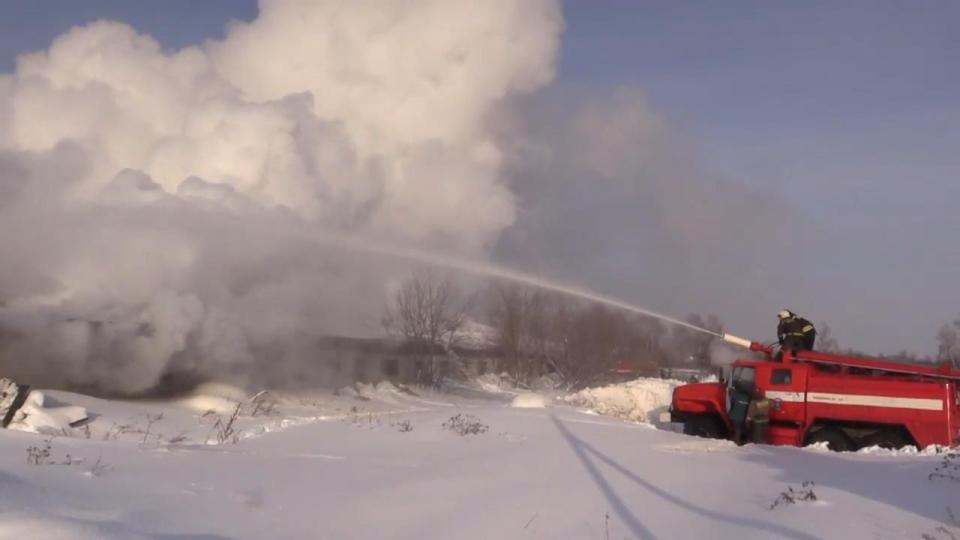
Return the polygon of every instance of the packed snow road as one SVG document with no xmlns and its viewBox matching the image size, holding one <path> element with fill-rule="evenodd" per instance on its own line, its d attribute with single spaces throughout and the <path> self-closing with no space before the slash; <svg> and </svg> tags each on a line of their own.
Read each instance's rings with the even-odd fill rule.
<svg viewBox="0 0 960 540">
<path fill-rule="evenodd" d="M 488 395 L 486 399 L 442 395 L 416 396 L 393 394 L 382 399 L 338 397 L 342 413 L 318 415 L 313 421 L 282 419 L 244 429 L 258 435 L 208 446 L 191 434 L 171 443 L 166 437 L 191 423 L 206 426 L 203 415 L 169 405 L 153 404 L 165 416 L 151 426 L 157 442 L 144 429 L 128 430 L 131 437 L 57 437 L 50 441 L 49 455 L 42 458 L 46 437 L 8 430 L 0 433 L 0 447 L 5 457 L 0 472 L 0 538 L 309 539 L 440 538 L 444 539 L 539 538 L 605 539 L 744 538 L 920 538 L 947 526 L 947 507 L 960 500 L 960 483 L 928 480 L 942 456 L 835 454 L 803 449 L 748 446 L 743 448 L 581 412 L 567 406 L 511 408 L 509 396 Z M 95 424 L 134 405 L 90 399 L 84 407 L 105 409 Z M 781 502 L 770 508 L 790 488 L 800 493 L 813 492 L 816 501 Z"/>
</svg>

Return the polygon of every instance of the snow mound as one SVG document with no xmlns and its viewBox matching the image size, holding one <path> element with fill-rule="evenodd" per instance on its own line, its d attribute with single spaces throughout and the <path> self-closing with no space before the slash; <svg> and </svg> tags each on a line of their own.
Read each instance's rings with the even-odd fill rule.
<svg viewBox="0 0 960 540">
<path fill-rule="evenodd" d="M 531 386 L 534 390 L 542 392 L 551 392 L 562 388 L 564 384 L 561 378 L 555 374 L 547 374 L 536 379 Z"/>
<path fill-rule="evenodd" d="M 245 391 L 237 387 L 222 383 L 206 383 L 199 386 L 188 396 L 179 400 L 179 404 L 195 411 L 204 413 L 211 410 L 218 414 L 229 414 L 233 412 L 239 403 L 246 401 L 248 397 Z"/>
<path fill-rule="evenodd" d="M 545 408 L 547 405 L 545 397 L 541 395 L 533 393 L 524 393 L 516 396 L 512 401 L 510 406 L 514 408 Z"/>
<path fill-rule="evenodd" d="M 506 374 L 500 375 L 493 373 L 489 373 L 475 377 L 474 382 L 483 390 L 492 393 L 504 393 L 509 392 L 513 389 L 513 385 L 509 382 Z"/>
<path fill-rule="evenodd" d="M 665 411 L 669 408 L 674 388 L 685 383 L 680 381 L 650 378 L 641 378 L 632 381 L 600 387 L 586 389 L 563 398 L 566 402 L 602 415 L 612 416 L 636 422 L 656 423 L 660 413 Z"/>
<path fill-rule="evenodd" d="M 6 515 L 0 526 L 0 538 L 28 538 L 32 540 L 86 540 L 92 538 L 107 540 L 138 539 L 147 540 L 145 536 L 139 535 L 116 523 L 98 523 L 94 521 L 56 517 L 47 514 L 41 515 L 33 515 L 14 512 Z"/>
<path fill-rule="evenodd" d="M 83 407 L 67 405 L 59 405 L 51 403 L 41 391 L 30 391 L 23 405 L 15 414 L 8 428 L 23 431 L 44 434 L 59 434 L 66 429 L 79 424 L 88 418 L 88 413 Z"/>
<path fill-rule="evenodd" d="M 732 441 L 719 439 L 691 438 L 694 440 L 684 441 L 679 443 L 660 445 L 654 447 L 658 450 L 675 454 L 692 454 L 733 451 L 739 448 Z"/>
<path fill-rule="evenodd" d="M 925 456 L 945 454 L 953 451 L 952 447 L 940 445 L 931 445 L 921 449 L 911 445 L 896 449 L 883 448 L 879 446 L 873 446 L 861 448 L 856 452 L 861 454 L 894 456 L 909 455 L 920 455 Z"/>
<path fill-rule="evenodd" d="M 460 328 L 455 332 L 454 337 L 455 342 L 460 346 L 467 349 L 479 350 L 496 346 L 497 330 L 490 326 L 479 322 L 470 318 L 466 318 Z"/>
<path fill-rule="evenodd" d="M 884 448 L 877 445 L 857 449 L 854 453 L 878 456 L 930 456 L 943 454 L 951 452 L 952 448 L 948 446 L 936 445 L 931 445 L 921 449 L 914 446 L 906 446 L 898 449 Z M 804 446 L 806 450 L 817 452 L 833 452 L 824 441 Z"/>
<path fill-rule="evenodd" d="M 393 383 L 389 381 L 381 381 L 374 386 L 374 389 L 379 393 L 389 394 L 400 393 L 399 389 Z"/>
</svg>

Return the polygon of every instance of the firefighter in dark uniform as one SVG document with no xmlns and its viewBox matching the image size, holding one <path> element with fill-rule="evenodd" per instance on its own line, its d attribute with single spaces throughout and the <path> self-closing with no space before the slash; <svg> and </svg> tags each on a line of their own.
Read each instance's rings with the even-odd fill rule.
<svg viewBox="0 0 960 540">
<path fill-rule="evenodd" d="M 813 348 L 816 336 L 816 331 L 813 324 L 809 321 L 797 315 L 789 310 L 783 309 L 778 314 L 779 322 L 777 330 L 778 337 L 781 348 L 793 350 L 812 350 Z"/>
<path fill-rule="evenodd" d="M 733 440 L 737 445 L 741 445 L 745 443 L 747 438 L 747 417 L 748 411 L 751 401 L 751 389 L 735 388 L 731 389 L 729 398 L 730 408 L 728 414 L 734 429 L 734 435 Z"/>
</svg>

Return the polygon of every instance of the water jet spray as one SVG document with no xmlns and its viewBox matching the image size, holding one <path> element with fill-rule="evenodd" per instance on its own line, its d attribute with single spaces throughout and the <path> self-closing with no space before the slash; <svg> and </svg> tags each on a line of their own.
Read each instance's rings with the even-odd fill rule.
<svg viewBox="0 0 960 540">
<path fill-rule="evenodd" d="M 568 295 L 599 303 L 625 311 L 662 320 L 669 323 L 724 339 L 726 334 L 711 331 L 672 317 L 584 288 L 546 279 L 527 273 L 506 268 L 486 262 L 451 256 L 415 248 L 390 246 L 351 236 L 340 236 L 333 238 L 326 235 L 313 235 L 309 239 L 329 245 L 337 245 L 354 250 L 391 256 L 435 265 L 468 273 L 476 276 L 496 278 Z M 749 347 L 750 341 L 734 336 L 729 336 L 734 344 Z"/>
</svg>

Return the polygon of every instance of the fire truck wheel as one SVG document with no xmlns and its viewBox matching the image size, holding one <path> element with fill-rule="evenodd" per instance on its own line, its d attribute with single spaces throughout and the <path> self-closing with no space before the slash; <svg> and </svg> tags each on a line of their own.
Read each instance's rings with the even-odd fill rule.
<svg viewBox="0 0 960 540">
<path fill-rule="evenodd" d="M 720 438 L 721 434 L 719 423 L 714 416 L 706 414 L 697 414 L 687 417 L 683 427 L 683 433 L 690 435 L 707 438 Z"/>
<path fill-rule="evenodd" d="M 806 442 L 807 445 L 814 444 L 822 442 L 826 443 L 830 450 L 839 452 L 850 451 L 854 449 L 855 445 L 851 439 L 839 428 L 829 427 L 823 427 L 808 435 Z"/>
<path fill-rule="evenodd" d="M 888 428 L 879 431 L 866 438 L 862 441 L 862 445 L 866 447 L 873 446 L 878 446 L 889 449 L 897 449 L 915 444 L 900 429 Z"/>
</svg>

